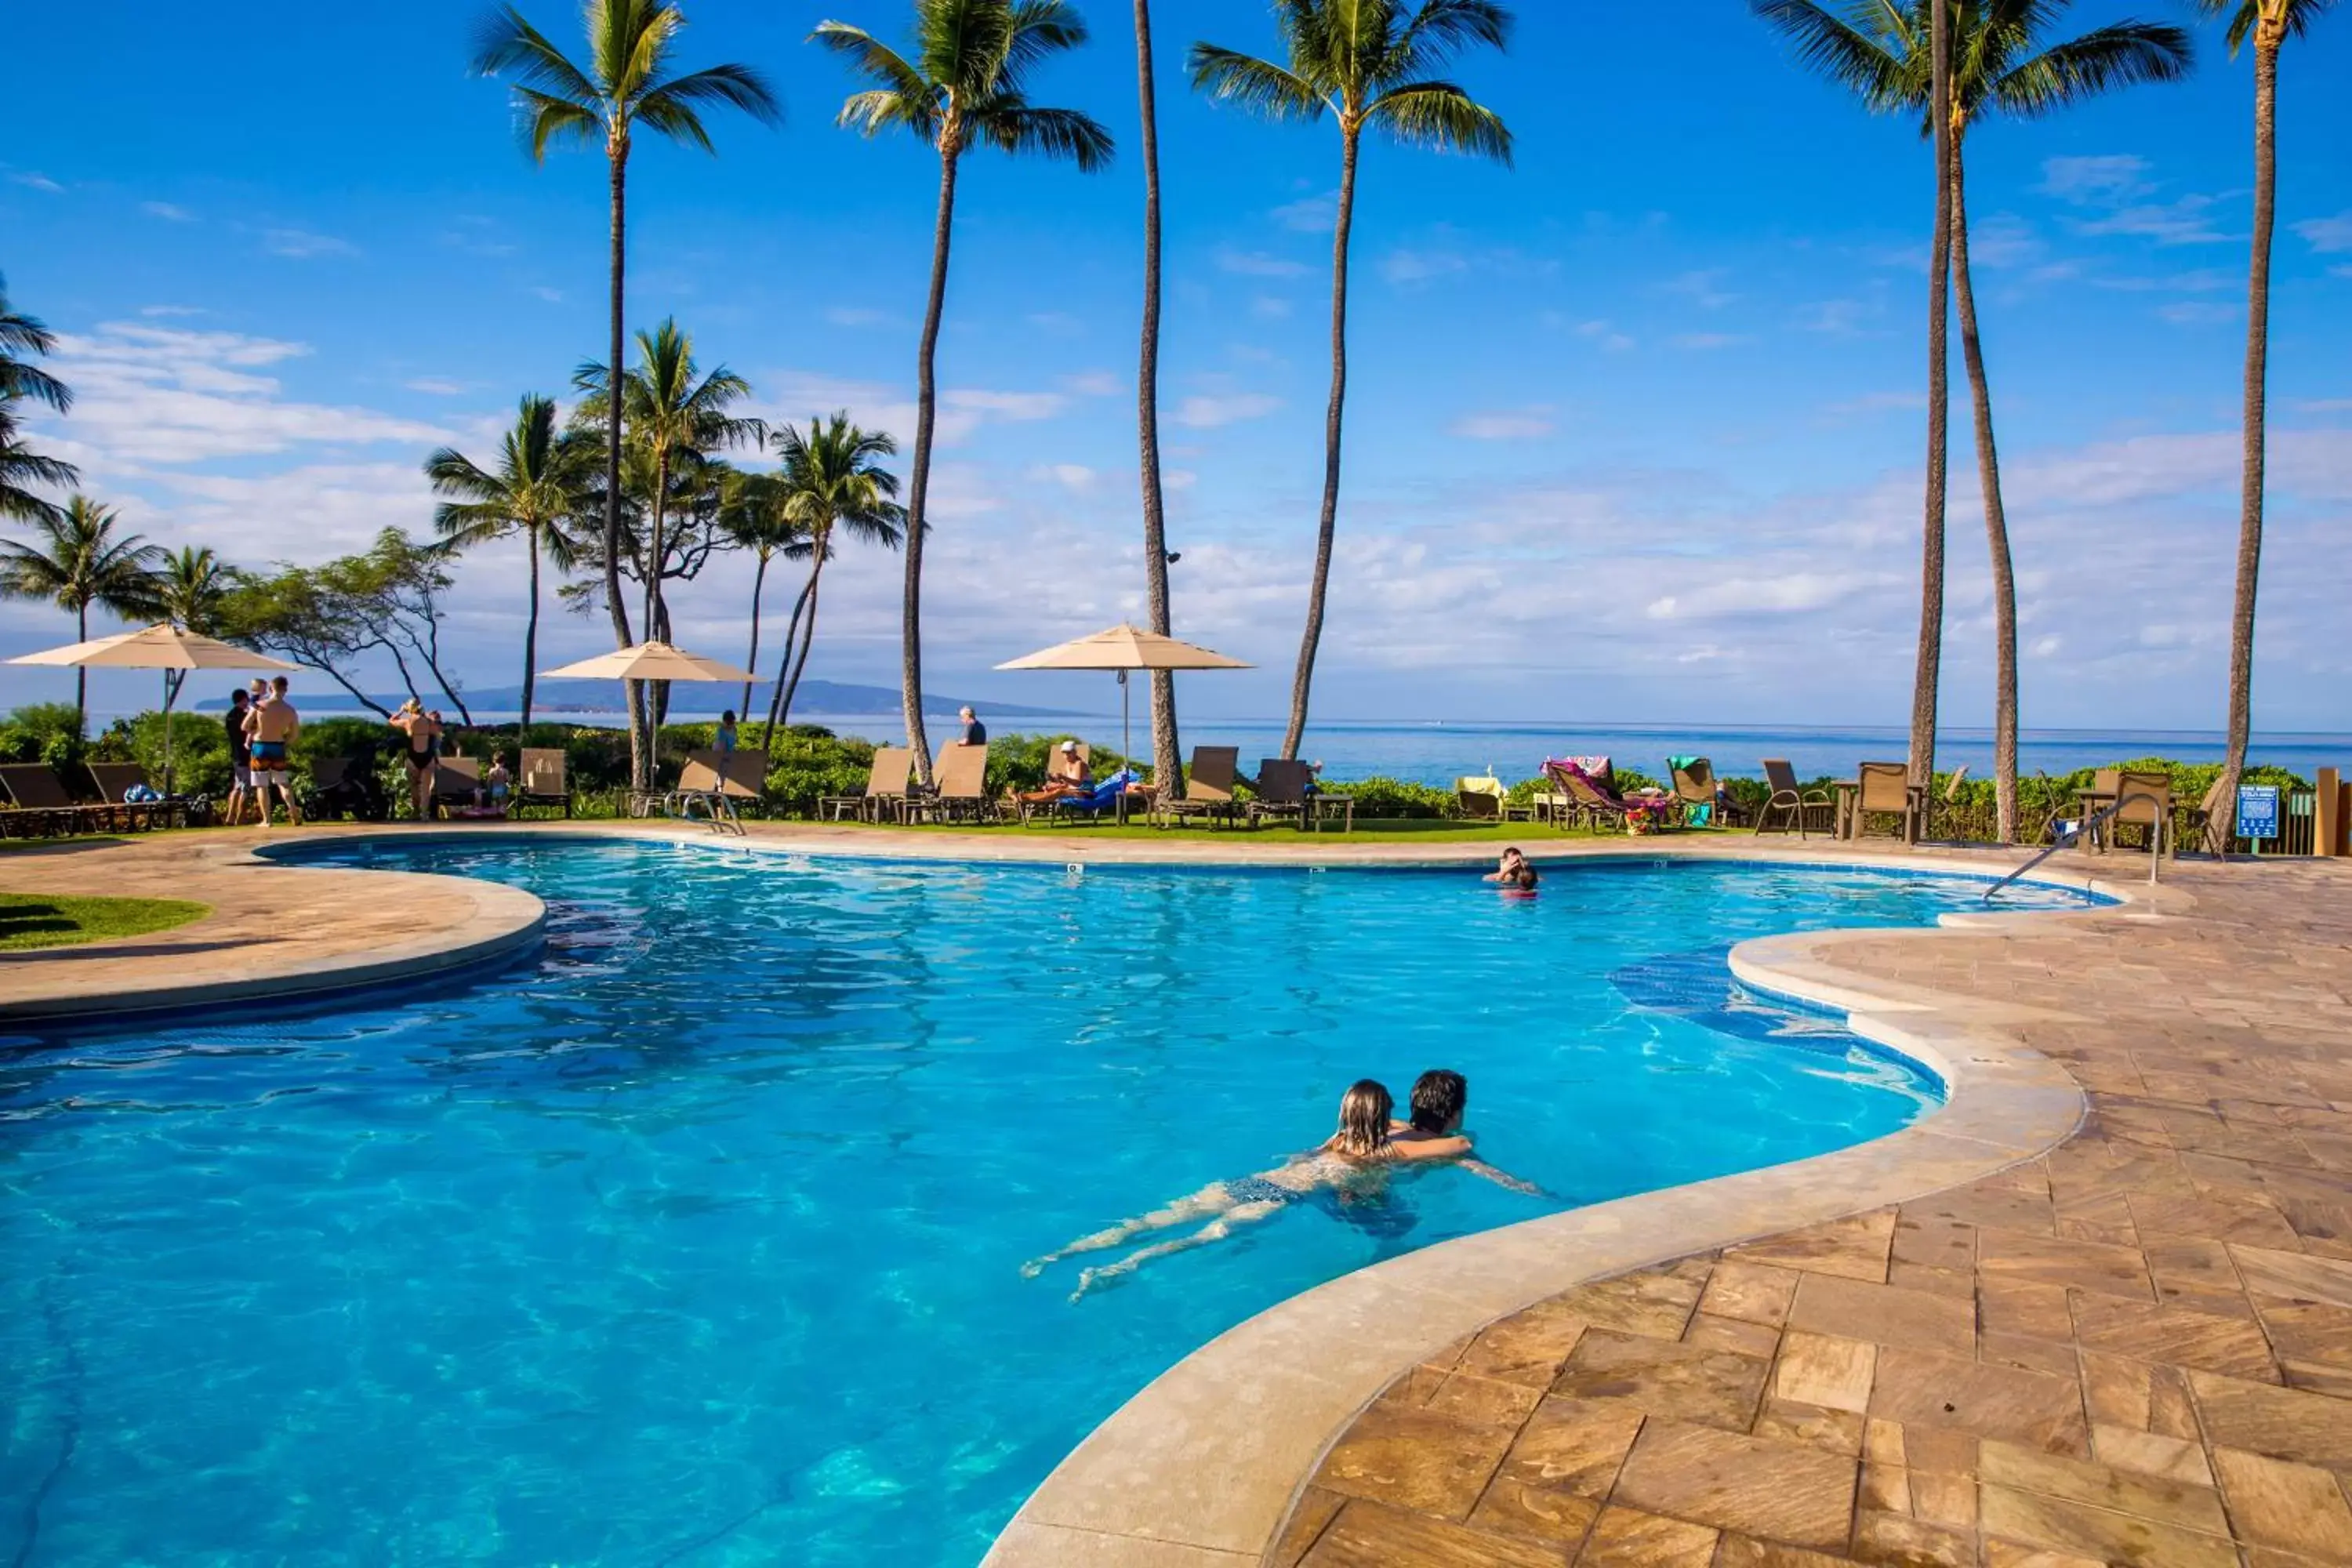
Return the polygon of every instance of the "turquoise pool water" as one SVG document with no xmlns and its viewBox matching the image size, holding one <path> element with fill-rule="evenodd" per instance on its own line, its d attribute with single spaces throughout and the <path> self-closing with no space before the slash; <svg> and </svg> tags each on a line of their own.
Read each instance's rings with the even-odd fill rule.
<svg viewBox="0 0 2352 1568">
<path fill-rule="evenodd" d="M 320 1005 L 201 1014 L 7 1044 L 0 1062 L 0 1379 L 11 1394 L 0 1465 L 0 1553 L 15 1563 L 968 1564 L 1062 1453 L 1138 1386 L 1215 1332 L 1296 1291 L 1397 1251 L 1559 1208 L 1801 1156 L 1895 1130 L 1933 1101 L 1932 1081 L 1832 1025 L 1738 995 L 1721 961 L 1738 938 L 1812 926 L 1922 923 L 1976 899 L 1980 884 L 1850 871 L 1619 864 L 1553 871 L 1535 901 L 1505 901 L 1462 872 L 1062 870 L 798 860 L 698 847 L 480 841 L 346 849 L 332 860 L 482 876 L 530 888 L 551 906 L 545 952 L 499 972 Z M 1024 1279 L 1021 1261 L 1070 1237 L 1318 1141 L 1348 1081 L 1371 1074 L 1400 1091 L 1433 1064 L 1467 1072 L 1482 1154 L 1549 1191 L 1528 1198 L 1446 1169 L 1397 1180 L 1382 1202 L 1294 1205 L 1245 1238 L 1154 1263 L 1123 1287 L 1069 1301 L 1074 1268 Z"/>
</svg>

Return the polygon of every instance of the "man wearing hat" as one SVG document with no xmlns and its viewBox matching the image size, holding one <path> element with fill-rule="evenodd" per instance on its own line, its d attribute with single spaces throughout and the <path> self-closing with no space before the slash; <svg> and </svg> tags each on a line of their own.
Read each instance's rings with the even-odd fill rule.
<svg viewBox="0 0 2352 1568">
<path fill-rule="evenodd" d="M 1024 794 L 1021 798 L 1031 803 L 1045 803 L 1067 796 L 1088 794 L 1094 781 L 1087 760 L 1080 752 L 1076 740 L 1066 739 L 1049 754 L 1045 784 L 1041 789 Z"/>
</svg>

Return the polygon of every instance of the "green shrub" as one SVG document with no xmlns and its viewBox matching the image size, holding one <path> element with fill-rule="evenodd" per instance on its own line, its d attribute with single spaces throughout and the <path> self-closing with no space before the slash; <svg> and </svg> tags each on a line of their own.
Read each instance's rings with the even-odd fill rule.
<svg viewBox="0 0 2352 1568">
<path fill-rule="evenodd" d="M 81 735 L 79 712 L 71 702 L 34 703 L 15 710 L 0 725 L 0 759 L 11 763 L 47 763 L 68 782 L 68 787 L 79 787 L 73 778 L 88 751 Z"/>
<path fill-rule="evenodd" d="M 174 710 L 170 726 L 170 784 L 176 793 L 208 795 L 216 801 L 226 797 L 234 781 L 226 729 L 220 715 Z M 159 791 L 166 783 L 165 731 L 162 711 L 155 710 L 129 720 L 117 720 L 94 745 L 99 760 L 137 763 Z"/>
<path fill-rule="evenodd" d="M 1357 817 L 1386 819 L 1441 818 L 1456 815 L 1458 802 L 1454 791 L 1384 776 L 1376 776 L 1358 781 L 1325 783 L 1318 786 L 1324 795 L 1351 798 Z"/>
</svg>

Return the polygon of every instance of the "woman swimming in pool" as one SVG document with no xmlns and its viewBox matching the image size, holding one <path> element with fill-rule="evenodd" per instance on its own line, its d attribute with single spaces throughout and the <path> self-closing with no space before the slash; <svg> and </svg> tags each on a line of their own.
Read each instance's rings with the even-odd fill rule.
<svg viewBox="0 0 2352 1568">
<path fill-rule="evenodd" d="M 1080 1238 L 1023 1265 L 1024 1278 L 1034 1278 L 1054 1263 L 1075 1253 L 1111 1249 L 1144 1235 L 1204 1220 L 1200 1228 L 1184 1237 L 1143 1247 L 1113 1264 L 1083 1269 L 1071 1300 L 1129 1273 L 1147 1260 L 1224 1239 L 1238 1226 L 1261 1221 L 1322 1189 L 1349 1194 L 1377 1180 L 1376 1170 L 1384 1164 L 1461 1158 L 1471 1152 L 1471 1141 L 1462 1135 L 1399 1140 L 1391 1136 L 1392 1097 L 1381 1083 L 1365 1079 L 1349 1087 L 1341 1100 L 1338 1131 L 1323 1143 L 1274 1169 L 1241 1178 L 1216 1182 L 1160 1210 Z"/>
</svg>

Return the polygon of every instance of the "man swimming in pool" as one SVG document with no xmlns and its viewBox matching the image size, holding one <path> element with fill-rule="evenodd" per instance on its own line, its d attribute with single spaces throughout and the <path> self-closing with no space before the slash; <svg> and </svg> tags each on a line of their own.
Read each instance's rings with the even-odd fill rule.
<svg viewBox="0 0 2352 1568">
<path fill-rule="evenodd" d="M 1428 1069 L 1418 1078 L 1410 1095 L 1410 1121 L 1391 1122 L 1391 1136 L 1401 1143 L 1434 1140 L 1460 1140 L 1466 1109 L 1466 1078 L 1454 1070 Z M 1516 1193 L 1540 1194 L 1544 1189 L 1467 1154 L 1456 1161 L 1460 1167 Z"/>
<path fill-rule="evenodd" d="M 1115 1263 L 1083 1270 L 1071 1300 L 1133 1271 L 1145 1261 L 1227 1238 L 1238 1226 L 1259 1222 L 1323 1189 L 1347 1194 L 1362 1192 L 1379 1182 L 1382 1167 L 1390 1164 L 1464 1158 L 1473 1147 L 1466 1137 L 1445 1135 L 1398 1139 L 1392 1135 L 1393 1100 L 1383 1085 L 1367 1079 L 1353 1085 L 1342 1098 L 1338 1131 L 1321 1144 L 1273 1169 L 1239 1179 L 1216 1182 L 1161 1209 L 1076 1240 L 1022 1266 L 1024 1278 L 1034 1278 L 1055 1262 L 1075 1253 L 1111 1249 L 1147 1234 L 1202 1221 L 1200 1228 L 1186 1236 L 1141 1247 Z"/>
</svg>

